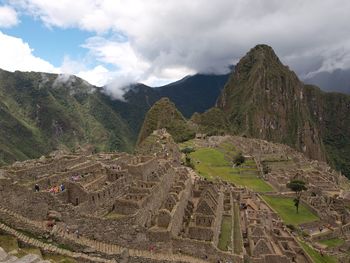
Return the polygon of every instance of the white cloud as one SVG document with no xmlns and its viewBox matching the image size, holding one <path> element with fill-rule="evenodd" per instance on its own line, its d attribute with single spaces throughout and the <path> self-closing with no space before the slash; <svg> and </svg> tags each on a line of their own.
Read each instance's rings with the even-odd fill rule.
<svg viewBox="0 0 350 263">
<path fill-rule="evenodd" d="M 10 71 L 20 70 L 21 71 L 32 71 L 53 72 L 57 72 L 61 71 L 48 62 L 40 58 L 33 55 L 33 50 L 29 47 L 28 43 L 25 43 L 22 39 L 14 37 L 4 34 L 0 30 L 0 68 Z"/>
<path fill-rule="evenodd" d="M 125 33 L 130 39 L 129 47 L 135 53 L 143 57 L 143 61 L 152 64 L 153 69 L 182 65 L 197 71 L 225 71 L 227 65 L 244 54 L 251 47 L 259 43 L 266 43 L 272 45 L 282 57 L 286 57 L 305 52 L 311 52 L 318 47 L 329 47 L 335 44 L 349 39 L 350 24 L 348 18 L 350 7 L 350 2 L 346 0 L 308 0 L 285 1 L 269 0 L 262 1 L 254 0 L 198 0 L 194 1 L 182 0 L 159 1 L 155 0 L 78 0 L 74 1 L 66 0 L 57 1 L 37 0 L 8 0 L 9 3 L 22 8 L 39 18 L 49 26 L 68 27 L 77 27 L 99 33 L 111 30 Z M 113 48 L 112 43 L 107 43 L 109 47 Z M 346 46 L 348 52 L 350 47 Z"/>
<path fill-rule="evenodd" d="M 16 11 L 12 8 L 8 6 L 0 6 L 0 28 L 6 28 L 14 26 L 18 24 L 19 22 Z"/>
<path fill-rule="evenodd" d="M 321 70 L 331 71 L 337 68 L 349 68 L 350 40 L 350 23 L 348 22 L 350 6 L 350 0 L 297 0 L 293 1 L 263 0 L 170 0 L 166 1 L 152 0 L 64 0 L 58 1 L 36 0 L 7 0 L 8 4 L 13 6 L 40 19 L 49 27 L 73 27 L 96 32 L 96 37 L 88 39 L 84 45 L 101 64 L 108 64 L 118 67 L 118 70 L 108 70 L 102 66 L 92 69 L 84 69 L 86 76 L 91 76 L 95 83 L 101 83 L 98 77 L 112 76 L 133 80 L 144 80 L 148 83 L 160 83 L 182 74 L 197 72 L 208 72 L 221 73 L 227 71 L 227 66 L 235 62 L 256 44 L 265 43 L 273 47 L 284 63 L 288 64 L 302 76 Z M 124 34 L 127 38 L 127 42 L 120 42 L 109 35 Z M 171 76 L 166 73 L 173 70 Z"/>
<path fill-rule="evenodd" d="M 89 49 L 91 53 L 98 61 L 120 67 L 120 71 L 124 71 L 126 73 L 132 73 L 139 76 L 144 72 L 150 68 L 150 64 L 145 61 L 140 55 L 136 53 L 134 49 L 131 47 L 130 42 L 125 42 L 111 41 L 106 39 L 102 37 L 92 37 L 87 40 L 83 47 Z"/>
<path fill-rule="evenodd" d="M 101 65 L 99 65 L 91 69 L 81 70 L 75 73 L 77 76 L 87 81 L 91 84 L 97 86 L 103 86 L 112 81 L 113 79 L 113 73 L 111 73 L 108 69 Z"/>
</svg>

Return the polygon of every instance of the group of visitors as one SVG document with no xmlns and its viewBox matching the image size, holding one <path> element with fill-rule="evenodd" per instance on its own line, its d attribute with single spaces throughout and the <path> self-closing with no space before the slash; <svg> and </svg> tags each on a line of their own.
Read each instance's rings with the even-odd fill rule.
<svg viewBox="0 0 350 263">
<path fill-rule="evenodd" d="M 82 178 L 84 177 L 80 175 L 73 175 L 75 176 L 71 176 L 70 179 L 70 180 L 76 182 L 74 181 L 78 181 Z"/>
<path fill-rule="evenodd" d="M 62 182 L 60 186 L 52 186 L 49 190 L 50 193 L 56 193 L 63 192 L 65 190 L 65 186 Z"/>
<path fill-rule="evenodd" d="M 48 192 L 52 193 L 56 193 L 63 192 L 65 190 L 65 186 L 62 182 L 59 186 L 53 186 L 49 188 Z M 34 191 L 36 192 L 40 192 L 40 188 L 39 184 L 36 183 L 34 187 Z"/>
</svg>

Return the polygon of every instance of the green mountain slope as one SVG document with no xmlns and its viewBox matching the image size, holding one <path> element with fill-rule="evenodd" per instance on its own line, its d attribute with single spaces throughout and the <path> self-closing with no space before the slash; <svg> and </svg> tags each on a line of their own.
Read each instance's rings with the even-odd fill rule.
<svg viewBox="0 0 350 263">
<path fill-rule="evenodd" d="M 198 124 L 201 129 L 210 133 L 222 133 L 223 129 L 230 133 L 265 139 L 271 141 L 287 144 L 299 150 L 314 159 L 327 161 L 350 178 L 350 96 L 338 93 L 327 93 L 322 91 L 317 87 L 303 84 L 292 71 L 281 63 L 271 47 L 264 45 L 258 45 L 247 53 L 238 63 L 218 99 L 216 107 L 200 115 L 196 114 L 192 117 L 192 121 Z"/>
<path fill-rule="evenodd" d="M 162 98 L 154 104 L 151 108 L 147 113 L 138 138 L 138 144 L 142 143 L 154 130 L 157 130 L 162 128 L 166 128 L 169 134 L 171 134 L 175 142 L 179 142 L 187 140 L 194 137 L 195 133 L 189 126 L 186 120 L 183 116 L 177 109 L 174 103 L 167 98 Z"/>
<path fill-rule="evenodd" d="M 62 145 L 72 148 L 82 144 L 94 144 L 97 150 L 120 150 L 131 151 L 134 139 L 128 126 L 117 112 L 104 103 L 99 90 L 80 79 L 73 76 L 69 77 L 52 74 L 16 72 L 12 73 L 0 70 L 0 77 L 0 162 L 7 163 L 16 160 L 21 160 L 29 158 L 34 158 L 51 151 Z"/>
</svg>

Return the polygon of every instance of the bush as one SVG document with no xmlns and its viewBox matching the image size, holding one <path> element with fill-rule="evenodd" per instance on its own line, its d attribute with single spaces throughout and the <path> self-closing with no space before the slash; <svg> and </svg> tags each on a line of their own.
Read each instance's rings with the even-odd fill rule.
<svg viewBox="0 0 350 263">
<path fill-rule="evenodd" d="M 291 231 L 295 231 L 296 229 L 296 227 L 295 226 L 291 224 L 287 224 L 286 227 L 290 229 Z"/>
<path fill-rule="evenodd" d="M 263 168 L 263 173 L 265 174 L 269 174 L 267 173 L 271 172 L 271 169 L 264 161 L 262 164 Z"/>
<path fill-rule="evenodd" d="M 186 148 L 181 149 L 181 152 L 187 155 L 188 154 L 189 154 L 195 151 L 194 148 L 190 147 L 186 147 Z"/>
<path fill-rule="evenodd" d="M 185 166 L 189 167 L 193 169 L 195 169 L 195 167 L 193 163 L 191 158 L 187 155 L 186 154 L 185 162 Z"/>
<path fill-rule="evenodd" d="M 235 157 L 234 155 L 233 162 L 236 166 L 238 166 L 245 162 L 245 158 L 241 152 L 239 152 Z"/>
</svg>

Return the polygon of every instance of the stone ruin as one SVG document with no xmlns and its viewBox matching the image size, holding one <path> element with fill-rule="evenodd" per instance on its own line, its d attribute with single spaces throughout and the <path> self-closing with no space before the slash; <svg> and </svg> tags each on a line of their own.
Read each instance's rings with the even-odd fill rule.
<svg viewBox="0 0 350 263">
<path fill-rule="evenodd" d="M 302 154 L 285 145 L 272 143 L 262 140 L 238 137 L 232 137 L 231 142 L 245 153 L 250 154 L 255 160 L 263 178 L 271 184 L 277 191 L 277 195 L 295 197 L 285 185 L 292 179 L 299 179 L 306 182 L 308 190 L 302 196 L 302 203 L 317 215 L 321 220 L 300 226 L 305 233 L 309 235 L 309 240 L 316 247 L 320 245 L 316 241 L 334 238 L 341 238 L 346 240 L 345 244 L 350 244 L 350 187 L 349 180 L 340 173 L 335 171 L 325 163 L 315 160 L 311 160 Z M 343 257 L 342 247 L 337 251 L 331 251 L 339 258 Z M 263 169 L 264 165 L 268 167 L 268 174 L 264 173 Z"/>
<path fill-rule="evenodd" d="M 312 262 L 299 245 L 295 238 L 283 224 L 276 214 L 258 195 L 244 188 L 240 188 L 222 181 L 208 181 L 197 176 L 192 169 L 181 166 L 177 156 L 163 154 L 133 155 L 122 153 L 106 153 L 94 154 L 83 152 L 61 154 L 4 167 L 0 181 L 0 221 L 5 223 L 0 226 L 3 232 L 14 233 L 17 228 L 40 238 L 50 237 L 51 241 L 69 246 L 83 263 L 93 257 L 101 261 L 89 260 L 93 262 L 243 262 L 247 259 L 254 263 L 286 262 Z M 230 223 L 229 244 L 226 249 L 220 248 L 224 220 Z M 162 142 L 167 135 L 166 131 L 159 131 L 154 134 Z M 253 156 L 255 152 L 245 151 Z M 169 149 L 169 145 L 165 145 L 163 149 Z"/>
</svg>

